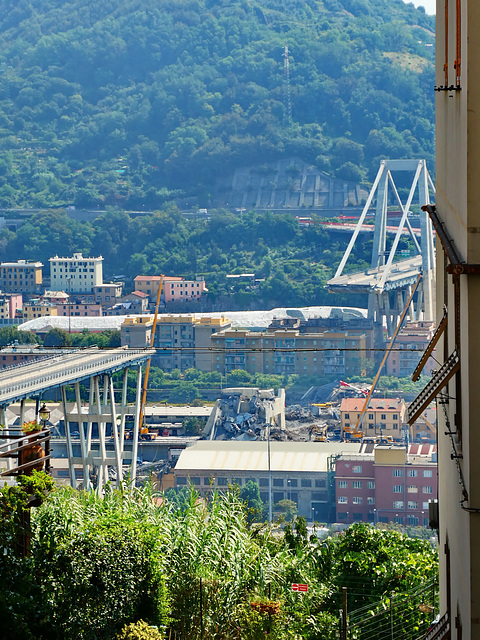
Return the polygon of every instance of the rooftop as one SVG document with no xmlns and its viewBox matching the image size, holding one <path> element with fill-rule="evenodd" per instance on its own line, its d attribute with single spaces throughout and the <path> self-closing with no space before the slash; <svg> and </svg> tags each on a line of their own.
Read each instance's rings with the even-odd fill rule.
<svg viewBox="0 0 480 640">
<path fill-rule="evenodd" d="M 400 412 L 405 406 L 404 400 L 397 398 L 393 399 L 389 398 L 371 398 L 368 404 L 368 409 L 376 411 L 382 410 L 387 412 L 391 411 L 396 412 Z M 364 404 L 364 400 L 360 398 L 343 398 L 340 407 L 340 411 L 362 411 Z"/>
<path fill-rule="evenodd" d="M 200 441 L 182 452 L 175 468 L 175 472 L 206 471 L 268 472 L 267 441 L 234 441 Z M 276 472 L 288 472 L 297 473 L 304 472 L 313 473 L 326 472 L 328 467 L 328 459 L 333 455 L 337 455 L 344 452 L 349 453 L 359 453 L 362 443 L 338 443 L 288 442 L 270 441 L 270 447 L 271 471 Z"/>
</svg>

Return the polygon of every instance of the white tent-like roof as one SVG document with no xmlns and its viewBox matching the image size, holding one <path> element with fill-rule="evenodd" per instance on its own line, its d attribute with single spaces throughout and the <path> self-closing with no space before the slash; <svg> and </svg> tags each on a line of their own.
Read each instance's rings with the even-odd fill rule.
<svg viewBox="0 0 480 640">
<path fill-rule="evenodd" d="M 190 312 L 187 314 L 199 317 L 226 318 L 231 320 L 233 328 L 249 328 L 266 329 L 274 319 L 291 318 L 298 318 L 306 320 L 316 318 L 328 318 L 332 310 L 361 318 L 367 317 L 367 310 L 359 308 L 322 306 L 293 308 L 276 308 L 271 310 L 253 311 L 212 312 L 206 313 L 199 312 L 195 313 Z M 85 329 L 95 332 L 103 331 L 109 329 L 118 331 L 127 317 L 142 317 L 137 314 L 126 316 L 82 317 L 48 316 L 27 321 L 19 326 L 19 330 L 31 331 L 44 333 L 53 328 L 58 328 L 80 332 Z M 175 316 L 186 314 L 171 314 Z"/>
</svg>

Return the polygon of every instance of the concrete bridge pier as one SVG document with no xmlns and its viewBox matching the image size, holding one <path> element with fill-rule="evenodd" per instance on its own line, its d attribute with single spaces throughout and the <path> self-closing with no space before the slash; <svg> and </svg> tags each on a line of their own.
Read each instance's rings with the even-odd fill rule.
<svg viewBox="0 0 480 640">
<path fill-rule="evenodd" d="M 66 440 L 71 484 L 76 489 L 78 480 L 75 467 L 81 466 L 83 470 L 83 488 L 88 490 L 94 488 L 101 494 L 106 483 L 110 482 L 117 488 L 121 486 L 123 481 L 123 472 L 126 460 L 131 458 L 130 467 L 130 479 L 136 478 L 136 461 L 137 461 L 142 381 L 142 365 L 133 368 L 137 375 L 135 416 L 133 434 L 133 452 L 125 453 L 125 417 L 128 412 L 127 395 L 128 368 L 123 369 L 121 396 L 116 399 L 112 375 L 108 373 L 93 376 L 90 380 L 88 408 L 82 410 L 80 383 L 75 381 L 75 404 L 69 414 L 67 410 L 65 385 L 61 387 L 62 400 L 64 408 Z M 73 453 L 72 438 L 72 430 L 77 424 L 79 433 L 81 456 L 76 458 Z M 98 428 L 98 441 L 93 442 L 92 434 L 94 423 Z M 107 423 L 111 424 L 112 432 L 111 437 L 107 436 Z M 113 442 L 113 451 L 106 444 Z"/>
</svg>

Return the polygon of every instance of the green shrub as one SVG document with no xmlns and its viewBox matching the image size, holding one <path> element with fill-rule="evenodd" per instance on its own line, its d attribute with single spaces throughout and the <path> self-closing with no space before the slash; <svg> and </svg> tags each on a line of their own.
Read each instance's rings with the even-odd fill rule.
<svg viewBox="0 0 480 640">
<path fill-rule="evenodd" d="M 116 640 L 163 640 L 163 636 L 156 626 L 149 626 L 145 621 L 141 620 L 137 622 L 125 625 L 121 632 L 116 636 Z"/>
</svg>

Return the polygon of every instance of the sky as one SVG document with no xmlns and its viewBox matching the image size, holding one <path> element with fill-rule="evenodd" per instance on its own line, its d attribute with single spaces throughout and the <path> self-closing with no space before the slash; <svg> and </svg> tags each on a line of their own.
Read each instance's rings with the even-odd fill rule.
<svg viewBox="0 0 480 640">
<path fill-rule="evenodd" d="M 432 15 L 435 14 L 436 2 L 436 0 L 403 0 L 408 3 L 412 1 L 415 6 L 422 6 L 425 8 L 426 12 L 427 13 Z"/>
</svg>

